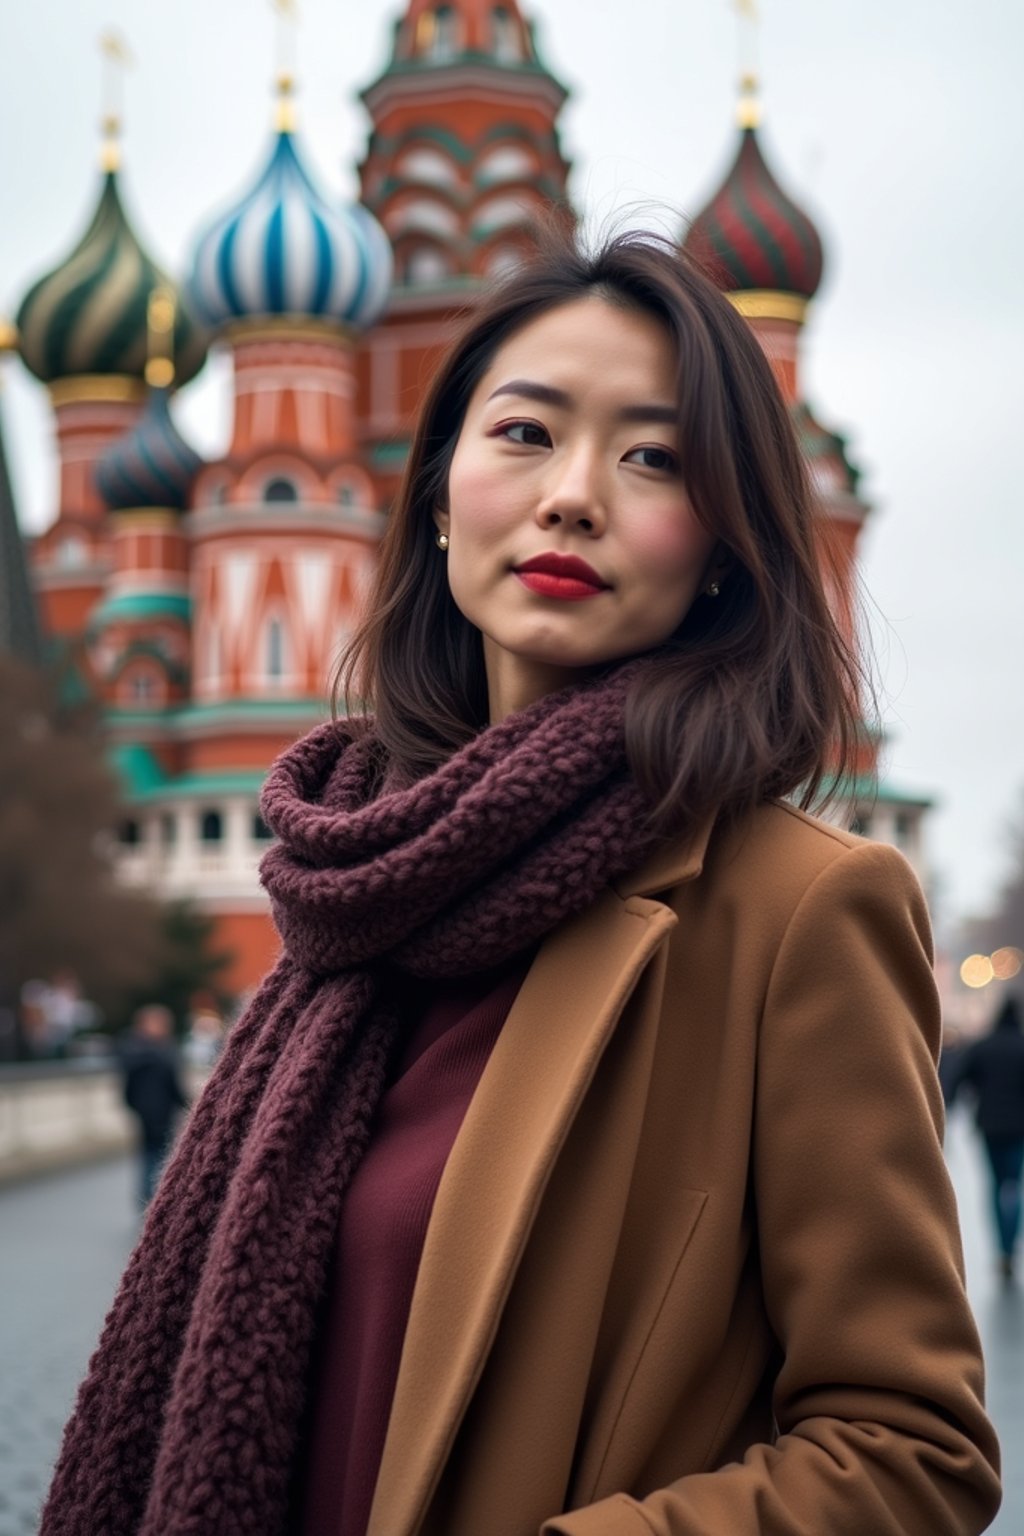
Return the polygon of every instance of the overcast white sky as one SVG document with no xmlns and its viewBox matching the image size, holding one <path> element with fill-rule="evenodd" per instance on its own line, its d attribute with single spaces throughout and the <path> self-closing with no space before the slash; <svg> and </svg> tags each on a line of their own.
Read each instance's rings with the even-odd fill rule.
<svg viewBox="0 0 1024 1536">
<path fill-rule="evenodd" d="M 820 419 L 846 433 L 875 511 L 864 539 L 863 574 L 873 608 L 895 783 L 936 795 L 930 835 L 939 920 L 984 909 L 1006 870 L 1004 828 L 1024 786 L 1024 514 L 1019 486 L 1024 305 L 1019 265 L 1024 233 L 1019 107 L 1024 8 L 988 0 L 761 0 L 760 57 L 765 103 L 764 149 L 779 178 L 816 219 L 826 244 L 827 274 L 805 336 L 804 388 Z M 0 314 L 10 315 L 31 280 L 65 254 L 82 231 L 98 194 L 99 33 L 114 25 L 136 56 L 125 82 L 125 205 L 156 259 L 180 274 L 200 223 L 249 181 L 267 150 L 276 24 L 268 0 L 31 0 L 1 0 Z M 714 189 L 732 155 L 738 22 L 728 0 L 637 0 L 598 7 L 590 0 L 525 0 L 547 63 L 573 92 L 561 120 L 575 204 L 591 218 L 673 227 Z M 404 0 L 300 0 L 298 54 L 303 145 L 326 190 L 353 197 L 368 122 L 354 95 L 384 66 L 391 24 Z M 36 531 L 53 519 L 56 486 L 47 397 L 15 360 L 7 360 L 2 410 L 23 526 Z M 214 453 L 227 434 L 224 366 L 214 364 L 180 399 L 180 419 L 201 449 Z"/>
</svg>

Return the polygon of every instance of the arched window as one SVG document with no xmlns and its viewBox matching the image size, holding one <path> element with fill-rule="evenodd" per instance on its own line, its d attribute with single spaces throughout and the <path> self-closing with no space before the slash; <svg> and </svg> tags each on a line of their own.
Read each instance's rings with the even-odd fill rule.
<svg viewBox="0 0 1024 1536">
<path fill-rule="evenodd" d="M 203 811 L 201 815 L 200 826 L 200 836 L 203 843 L 208 844 L 221 842 L 223 837 L 223 820 L 219 810 L 211 808 Z"/>
<path fill-rule="evenodd" d="M 442 281 L 450 275 L 449 263 L 445 255 L 433 246 L 417 246 L 409 253 L 405 265 L 406 282 L 411 286 L 428 285 L 435 282 Z"/>
<path fill-rule="evenodd" d="M 266 671 L 269 678 L 279 680 L 283 675 L 284 670 L 283 657 L 283 629 L 280 619 L 272 618 L 268 621 L 266 633 Z"/>
<path fill-rule="evenodd" d="M 293 481 L 286 477 L 275 477 L 268 481 L 264 490 L 264 500 L 268 503 L 293 503 L 299 500 L 298 491 Z"/>
<path fill-rule="evenodd" d="M 122 846 L 129 847 L 138 846 L 141 840 L 141 829 L 138 820 L 129 818 L 122 821 L 118 828 L 118 839 Z"/>
<path fill-rule="evenodd" d="M 274 834 L 264 821 L 258 811 L 254 811 L 252 817 L 252 837 L 255 842 L 262 842 L 272 840 Z"/>
<path fill-rule="evenodd" d="M 405 265 L 405 281 L 412 286 L 425 286 L 429 283 L 442 283 L 448 275 L 448 264 L 442 252 L 433 246 L 416 246 L 408 255 Z"/>
<path fill-rule="evenodd" d="M 480 162 L 477 171 L 478 180 L 487 185 L 531 178 L 537 168 L 534 158 L 521 146 L 512 144 L 504 144 L 496 147 L 488 152 Z"/>
<path fill-rule="evenodd" d="M 458 18 L 450 5 L 442 5 L 437 8 L 436 17 L 436 27 L 433 48 L 433 57 L 439 61 L 452 60 L 456 51 Z"/>
<path fill-rule="evenodd" d="M 137 703 L 148 703 L 153 701 L 156 691 L 156 680 L 150 672 L 144 671 L 134 673 L 129 682 L 129 689 L 132 700 Z"/>
<path fill-rule="evenodd" d="M 358 501 L 356 490 L 351 482 L 345 481 L 340 484 L 337 489 L 337 499 L 339 504 L 343 507 L 350 508 L 356 506 Z"/>
<path fill-rule="evenodd" d="M 523 257 L 522 252 L 516 247 L 509 245 L 499 245 L 490 252 L 486 260 L 486 270 L 488 275 L 496 276 L 513 271 L 522 264 Z"/>
<path fill-rule="evenodd" d="M 433 61 L 441 63 L 451 61 L 456 55 L 458 40 L 458 18 L 452 7 L 446 4 L 437 6 L 433 16 L 433 27 L 428 36 L 428 46 L 429 56 Z"/>
<path fill-rule="evenodd" d="M 433 147 L 425 146 L 416 146 L 404 152 L 396 167 L 396 174 L 412 182 L 431 186 L 452 187 L 458 184 L 458 175 L 455 165 L 449 157 Z"/>
<path fill-rule="evenodd" d="M 493 43 L 493 51 L 496 59 L 501 62 L 516 62 L 522 59 L 521 38 L 514 19 L 504 7 L 497 6 L 492 13 Z"/>
</svg>

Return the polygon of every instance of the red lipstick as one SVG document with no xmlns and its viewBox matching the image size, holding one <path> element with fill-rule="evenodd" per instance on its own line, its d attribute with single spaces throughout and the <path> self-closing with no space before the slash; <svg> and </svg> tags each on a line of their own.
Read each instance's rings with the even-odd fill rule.
<svg viewBox="0 0 1024 1536">
<path fill-rule="evenodd" d="M 577 601 L 596 596 L 608 588 L 608 584 L 584 561 L 578 557 L 550 552 L 530 559 L 515 568 L 515 573 L 527 588 L 541 596 L 571 601 Z"/>
</svg>

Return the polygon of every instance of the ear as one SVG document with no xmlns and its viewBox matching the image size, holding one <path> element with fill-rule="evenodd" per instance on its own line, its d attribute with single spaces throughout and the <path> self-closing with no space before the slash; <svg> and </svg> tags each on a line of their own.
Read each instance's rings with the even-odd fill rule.
<svg viewBox="0 0 1024 1536">
<path fill-rule="evenodd" d="M 735 567 L 735 555 L 719 540 L 716 544 L 709 562 L 704 573 L 702 587 L 706 589 L 709 583 L 715 581 L 721 584 L 728 577 Z"/>
<path fill-rule="evenodd" d="M 432 514 L 433 520 L 436 528 L 439 533 L 450 534 L 450 514 L 445 508 L 435 507 Z"/>
</svg>

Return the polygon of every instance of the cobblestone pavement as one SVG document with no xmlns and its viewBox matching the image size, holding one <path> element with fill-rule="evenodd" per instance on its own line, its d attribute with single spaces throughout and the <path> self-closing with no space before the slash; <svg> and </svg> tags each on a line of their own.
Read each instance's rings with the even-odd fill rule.
<svg viewBox="0 0 1024 1536">
<path fill-rule="evenodd" d="M 31 1536 L 65 1419 L 138 1227 L 133 1211 L 133 1168 L 126 1160 L 38 1180 L 0 1193 L 0 1295 L 3 1299 L 0 1343 L 0 1536 Z M 991 1529 L 995 1536 L 1024 1536 L 1024 1287 L 1004 1288 L 995 1276 L 989 1245 L 985 1187 L 970 1129 L 958 1116 L 950 1127 L 948 1153 L 961 1204 L 969 1288 L 987 1352 L 989 1405 L 1004 1442 L 1006 1489 L 1005 1506 Z"/>
<path fill-rule="evenodd" d="M 24 1536 L 36 1530 L 38 1509 L 59 1444 L 62 1428 L 118 1279 L 137 1235 L 138 1220 L 133 1207 L 134 1167 L 127 1159 L 33 1180 L 0 1192 L 0 1361 L 0 1536 Z"/>
</svg>

